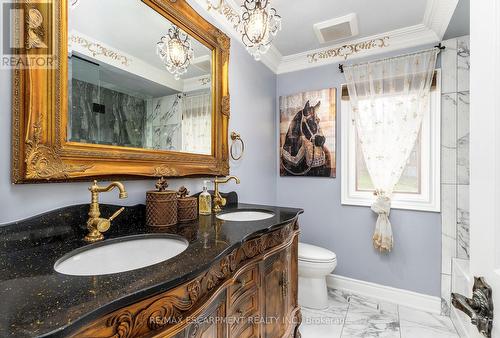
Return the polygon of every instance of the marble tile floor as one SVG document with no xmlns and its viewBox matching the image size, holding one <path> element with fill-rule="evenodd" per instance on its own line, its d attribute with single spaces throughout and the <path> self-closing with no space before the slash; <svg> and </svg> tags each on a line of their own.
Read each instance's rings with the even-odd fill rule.
<svg viewBox="0 0 500 338">
<path fill-rule="evenodd" d="M 426 338 L 459 338 L 450 318 L 429 313 L 394 304 L 382 302 L 337 290 L 329 289 L 329 305 L 328 309 L 320 311 L 302 308 L 302 322 L 300 329 L 303 338 Z"/>
</svg>

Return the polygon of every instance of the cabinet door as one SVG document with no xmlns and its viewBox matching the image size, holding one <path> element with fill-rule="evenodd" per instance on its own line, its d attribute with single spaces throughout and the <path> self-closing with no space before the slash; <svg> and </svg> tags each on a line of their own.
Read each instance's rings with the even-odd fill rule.
<svg viewBox="0 0 500 338">
<path fill-rule="evenodd" d="M 226 317 L 226 296 L 224 292 L 223 294 L 213 301 L 207 310 L 190 325 L 185 329 L 182 337 L 197 338 L 225 338 L 227 330 L 226 325 L 223 319 Z"/>
<path fill-rule="evenodd" d="M 235 320 L 229 325 L 230 335 L 231 338 L 255 338 L 260 337 L 260 324 L 254 320 L 259 316 L 259 294 L 256 288 L 249 290 L 248 294 L 243 295 L 234 305 L 230 317 Z"/>
<path fill-rule="evenodd" d="M 265 337 L 273 338 L 278 337 L 282 337 L 285 333 L 288 325 L 287 314 L 289 306 L 290 268 L 290 251 L 288 247 L 265 260 L 264 265 L 264 271 L 263 282 L 265 295 L 264 310 L 265 321 L 264 330 Z"/>
<path fill-rule="evenodd" d="M 260 264 L 255 264 L 248 267 L 240 273 L 233 284 L 228 287 L 228 316 L 231 322 L 228 326 L 230 332 L 229 337 L 233 338 L 254 338 L 261 337 L 260 328 L 260 322 L 256 321 L 255 318 L 260 318 L 261 303 L 264 298 L 260 296 L 261 291 Z"/>
</svg>

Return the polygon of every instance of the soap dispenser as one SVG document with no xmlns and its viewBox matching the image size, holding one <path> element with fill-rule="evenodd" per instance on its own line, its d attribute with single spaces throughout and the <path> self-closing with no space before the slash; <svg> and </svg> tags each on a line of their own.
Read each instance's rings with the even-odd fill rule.
<svg viewBox="0 0 500 338">
<path fill-rule="evenodd" d="M 210 194 L 208 191 L 208 185 L 209 181 L 204 181 L 203 186 L 203 190 L 201 194 L 199 196 L 199 214 L 202 215 L 210 215 L 212 212 L 212 199 Z"/>
</svg>

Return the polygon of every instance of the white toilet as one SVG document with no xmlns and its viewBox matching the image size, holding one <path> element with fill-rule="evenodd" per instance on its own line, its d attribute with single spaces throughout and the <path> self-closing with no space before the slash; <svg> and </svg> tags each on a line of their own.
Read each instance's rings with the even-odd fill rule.
<svg viewBox="0 0 500 338">
<path fill-rule="evenodd" d="M 299 243 L 298 250 L 298 273 L 299 277 L 298 286 L 298 297 L 299 305 L 309 308 L 316 309 L 326 309 L 328 306 L 328 298 L 326 280 L 326 276 L 332 272 L 337 265 L 337 261 L 336 254 L 326 249 L 312 245 L 303 243 Z"/>
</svg>

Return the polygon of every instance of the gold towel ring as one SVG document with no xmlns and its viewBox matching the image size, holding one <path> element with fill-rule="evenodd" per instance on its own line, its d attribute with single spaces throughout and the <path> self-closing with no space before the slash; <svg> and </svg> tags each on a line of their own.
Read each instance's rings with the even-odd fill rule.
<svg viewBox="0 0 500 338">
<path fill-rule="evenodd" d="M 243 155 L 245 150 L 245 146 L 244 142 L 241 138 L 240 134 L 237 133 L 233 131 L 230 136 L 232 141 L 233 141 L 230 148 L 230 154 L 232 159 L 236 161 L 240 160 L 241 159 Z M 236 142 L 236 141 L 240 141 L 241 143 L 242 148 L 240 156 L 236 157 L 233 153 L 233 149 Z"/>
</svg>

